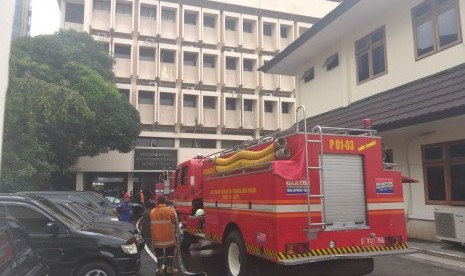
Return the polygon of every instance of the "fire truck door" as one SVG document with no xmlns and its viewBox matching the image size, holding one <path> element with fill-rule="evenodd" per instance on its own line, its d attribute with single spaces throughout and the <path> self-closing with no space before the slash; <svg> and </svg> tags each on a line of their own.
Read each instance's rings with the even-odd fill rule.
<svg viewBox="0 0 465 276">
<path fill-rule="evenodd" d="M 326 229 L 330 231 L 339 230 L 346 230 L 366 227 L 366 213 L 365 188 L 363 168 L 363 161 L 361 155 L 353 155 L 323 154 L 324 193 L 325 217 L 327 225 Z"/>
</svg>

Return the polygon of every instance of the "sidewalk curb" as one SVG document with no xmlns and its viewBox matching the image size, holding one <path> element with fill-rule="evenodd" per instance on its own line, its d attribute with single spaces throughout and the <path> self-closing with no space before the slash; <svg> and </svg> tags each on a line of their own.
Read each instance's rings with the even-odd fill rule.
<svg viewBox="0 0 465 276">
<path fill-rule="evenodd" d="M 443 252 L 441 251 L 429 250 L 413 246 L 409 246 L 409 248 L 418 251 L 418 253 L 421 253 L 438 257 L 441 257 L 450 259 L 458 261 L 465 262 L 465 257 L 459 255 Z"/>
</svg>

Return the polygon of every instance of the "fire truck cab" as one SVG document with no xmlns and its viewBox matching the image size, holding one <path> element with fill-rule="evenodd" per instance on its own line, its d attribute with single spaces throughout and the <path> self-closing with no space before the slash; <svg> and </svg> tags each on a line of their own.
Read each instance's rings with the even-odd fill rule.
<svg viewBox="0 0 465 276">
<path fill-rule="evenodd" d="M 304 124 L 245 144 L 237 148 L 221 152 L 217 155 L 204 157 L 198 156 L 177 166 L 174 182 L 175 198 L 174 204 L 181 220 L 183 232 L 183 249 L 187 247 L 198 238 L 204 238 L 224 246 L 228 275 L 235 276 L 247 275 L 247 254 L 254 255 L 276 263 L 288 266 L 306 264 L 331 260 L 346 260 L 359 270 L 359 276 L 373 271 L 373 257 L 378 255 L 408 253 L 401 175 L 399 171 L 383 168 L 381 138 L 375 135 L 376 131 L 369 129 L 350 129 L 315 126 L 309 133 Z M 205 211 L 203 216 L 194 216 L 198 209 Z"/>
</svg>

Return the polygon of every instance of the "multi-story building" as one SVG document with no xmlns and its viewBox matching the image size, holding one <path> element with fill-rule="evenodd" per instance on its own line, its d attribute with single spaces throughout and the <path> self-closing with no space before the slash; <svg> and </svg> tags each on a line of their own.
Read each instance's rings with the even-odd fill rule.
<svg viewBox="0 0 465 276">
<path fill-rule="evenodd" d="M 31 0 L 15 0 L 15 9 L 12 34 L 12 39 L 15 39 L 21 36 L 30 36 L 31 18 Z"/>
<path fill-rule="evenodd" d="M 163 170 L 173 168 L 177 162 L 202 153 L 206 155 L 276 130 L 286 128 L 295 123 L 294 77 L 259 73 L 257 69 L 288 45 L 337 5 L 339 1 L 313 1 L 297 0 L 285 2 L 276 0 L 259 1 L 255 0 L 219 1 L 205 0 L 191 1 L 187 0 L 61 0 L 61 26 L 89 33 L 106 48 L 115 59 L 114 72 L 118 89 L 140 111 L 142 131 L 135 150 L 127 154 L 112 152 L 91 158 L 81 158 L 77 167 L 76 188 L 87 190 L 101 184 L 107 189 L 144 189 L 153 185 Z"/>
<path fill-rule="evenodd" d="M 435 239 L 435 229 L 440 237 L 465 240 L 463 213 L 465 212 L 465 84 L 465 46 L 463 40 L 465 28 L 465 2 L 456 0 L 346 0 L 262 68 L 265 72 L 296 75 L 297 103 L 307 106 L 308 124 L 341 127 L 362 127 L 363 118 L 372 118 L 374 127 L 384 139 L 386 148 L 386 163 L 395 163 L 405 176 L 416 179 L 419 183 L 404 183 L 404 192 L 406 216 L 409 237 Z M 386 206 L 400 200 L 386 194 Z"/>
</svg>

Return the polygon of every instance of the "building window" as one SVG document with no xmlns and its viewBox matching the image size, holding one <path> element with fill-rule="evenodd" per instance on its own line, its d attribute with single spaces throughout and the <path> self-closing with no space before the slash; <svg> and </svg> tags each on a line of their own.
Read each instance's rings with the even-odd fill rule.
<svg viewBox="0 0 465 276">
<path fill-rule="evenodd" d="M 139 59 L 145 61 L 155 61 L 155 50 L 152 48 L 141 48 L 143 47 L 139 48 Z"/>
<path fill-rule="evenodd" d="M 460 205 L 465 205 L 465 140 L 457 141 L 423 146 L 422 150 L 423 168 L 425 188 L 426 204 L 433 204 Z"/>
<path fill-rule="evenodd" d="M 357 71 L 357 79 L 358 83 L 375 78 L 385 73 L 386 73 L 386 46 L 385 31 L 384 26 L 355 42 L 355 51 Z"/>
<path fill-rule="evenodd" d="M 189 66 L 197 66 L 197 54 L 195 53 L 184 52 L 184 65 Z"/>
<path fill-rule="evenodd" d="M 162 13 L 161 16 L 162 20 L 167 21 L 172 21 L 170 22 L 174 23 L 176 19 L 176 14 L 174 10 L 162 9 Z"/>
<path fill-rule="evenodd" d="M 248 111 L 252 112 L 253 110 L 253 101 L 250 99 L 244 99 L 244 108 L 243 106 L 244 111 Z"/>
<path fill-rule="evenodd" d="M 131 55 L 131 46 L 127 45 L 115 45 L 114 54 L 114 56 L 115 58 L 130 59 Z"/>
<path fill-rule="evenodd" d="M 329 71 L 334 68 L 338 66 L 339 64 L 338 53 L 337 53 L 333 55 L 329 57 L 328 57 L 323 65 L 323 67 L 326 67 L 326 70 Z"/>
<path fill-rule="evenodd" d="M 304 27 L 299 27 L 299 36 L 300 36 L 308 30 L 310 28 Z"/>
<path fill-rule="evenodd" d="M 215 68 L 215 56 L 211 55 L 204 55 L 203 58 L 203 67 L 208 68 Z"/>
<path fill-rule="evenodd" d="M 236 58 L 232 57 L 226 57 L 226 69 L 229 70 L 236 70 Z"/>
<path fill-rule="evenodd" d="M 137 138 L 136 143 L 136 147 L 151 147 L 151 138 L 142 137 L 138 137 L 140 138 Z"/>
<path fill-rule="evenodd" d="M 304 72 L 304 73 L 301 79 L 303 79 L 305 83 L 307 83 L 314 79 L 314 67 L 312 67 L 310 68 Z"/>
<path fill-rule="evenodd" d="M 174 64 L 175 62 L 175 53 L 174 51 L 166 50 L 161 50 L 161 55 L 160 59 L 161 63 L 170 63 Z"/>
<path fill-rule="evenodd" d="M 243 24 L 243 32 L 246 33 L 253 33 L 253 26 L 251 21 L 244 21 Z"/>
<path fill-rule="evenodd" d="M 165 147 L 174 148 L 175 144 L 175 143 L 174 139 L 166 138 L 152 138 L 151 143 L 152 147 Z"/>
<path fill-rule="evenodd" d="M 383 160 L 383 162 L 389 164 L 393 164 L 394 162 L 393 150 L 391 149 L 386 149 L 384 150 L 383 151 L 383 156 L 382 154 Z"/>
<path fill-rule="evenodd" d="M 210 148 L 212 149 L 216 148 L 216 140 L 206 139 L 180 139 L 180 147 L 183 148 Z"/>
<path fill-rule="evenodd" d="M 160 95 L 160 105 L 169 106 L 174 106 L 174 94 L 172 93 L 167 93 L 161 92 Z"/>
<path fill-rule="evenodd" d="M 272 24 L 266 23 L 264 23 L 263 26 L 263 35 L 266 36 L 272 36 L 272 31 L 273 27 Z"/>
<path fill-rule="evenodd" d="M 123 98 L 124 98 L 129 101 L 130 93 L 129 89 L 119 89 L 119 91 Z"/>
<path fill-rule="evenodd" d="M 184 24 L 193 25 L 197 25 L 197 15 L 196 13 L 186 12 L 184 15 Z"/>
<path fill-rule="evenodd" d="M 253 70 L 253 60 L 249 59 L 244 59 L 243 62 L 243 71 L 252 72 Z"/>
<path fill-rule="evenodd" d="M 287 102 L 282 102 L 281 105 L 281 110 L 283 114 L 288 114 L 289 112 L 289 105 L 291 105 Z"/>
<path fill-rule="evenodd" d="M 138 99 L 138 103 L 141 104 L 153 105 L 154 103 L 154 92 L 148 91 L 139 91 Z"/>
<path fill-rule="evenodd" d="M 226 98 L 226 110 L 236 110 L 236 100 L 233 98 Z"/>
<path fill-rule="evenodd" d="M 83 24 L 84 10 L 84 6 L 85 5 L 67 2 L 66 3 L 65 18 L 65 22 L 77 23 L 78 24 Z"/>
<path fill-rule="evenodd" d="M 183 106 L 186 107 L 195 108 L 197 105 L 197 97 L 194 95 L 189 95 L 187 94 L 183 96 Z"/>
<path fill-rule="evenodd" d="M 94 1 L 93 9 L 96 10 L 105 11 L 110 12 L 111 7 L 110 5 L 110 1 L 107 1 L 98 0 Z"/>
<path fill-rule="evenodd" d="M 139 137 L 136 141 L 136 147 L 162 147 L 173 148 L 174 146 L 174 139 L 166 138 L 155 138 L 143 137 Z"/>
<path fill-rule="evenodd" d="M 225 30 L 232 31 L 236 31 L 236 19 L 232 18 L 226 18 L 225 21 Z"/>
<path fill-rule="evenodd" d="M 243 143 L 243 141 L 237 140 L 222 140 L 221 143 L 221 148 L 224 149 L 231 149 Z"/>
<path fill-rule="evenodd" d="M 216 17 L 212 15 L 204 15 L 204 19 L 203 26 L 206 27 L 211 28 L 215 28 L 216 24 Z"/>
<path fill-rule="evenodd" d="M 460 43 L 462 40 L 460 26 L 460 18 L 458 2 L 457 0 L 426 0 L 412 9 L 412 17 L 415 40 L 416 55 L 417 59 L 421 58 Z"/>
<path fill-rule="evenodd" d="M 116 13 L 121 14 L 128 15 L 132 15 L 132 5 L 130 4 L 116 3 Z"/>
<path fill-rule="evenodd" d="M 273 111 L 273 103 L 270 101 L 265 101 L 264 104 L 264 109 L 266 110 L 263 110 L 267 113 L 272 113 Z"/>
<path fill-rule="evenodd" d="M 280 29 L 280 37 L 286 39 L 288 38 L 288 27 L 286 26 L 281 26 Z"/>
<path fill-rule="evenodd" d="M 203 108 L 206 109 L 215 109 L 216 107 L 216 103 L 215 103 L 216 98 L 211 96 L 204 96 L 203 99 Z"/>
<path fill-rule="evenodd" d="M 155 20 L 156 18 L 156 9 L 155 7 L 147 6 L 142 5 L 141 8 L 140 13 L 141 17 L 144 17 Z"/>
</svg>

